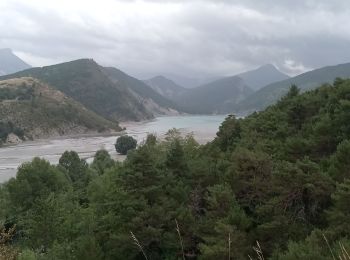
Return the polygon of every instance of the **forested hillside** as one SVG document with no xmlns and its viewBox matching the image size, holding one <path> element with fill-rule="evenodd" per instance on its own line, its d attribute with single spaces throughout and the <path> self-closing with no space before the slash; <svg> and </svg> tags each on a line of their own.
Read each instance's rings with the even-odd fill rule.
<svg viewBox="0 0 350 260">
<path fill-rule="evenodd" d="M 49 84 L 82 104 L 89 109 L 102 116 L 110 120 L 119 121 L 124 121 L 133 120 L 135 121 L 147 119 L 154 117 L 153 112 L 145 106 L 144 100 L 134 96 L 130 91 L 131 86 L 128 85 L 128 82 L 121 80 L 117 83 L 112 81 L 106 74 L 103 67 L 99 66 L 96 62 L 90 59 L 81 59 L 73 61 L 45 67 L 39 68 L 33 68 L 10 75 L 5 76 L 0 79 L 7 79 L 28 76 L 38 79 Z"/>
<path fill-rule="evenodd" d="M 99 151 L 90 166 L 73 152 L 67 152 L 62 155 L 58 167 L 38 158 L 21 166 L 16 176 L 0 188 L 0 219 L 3 225 L 0 251 L 11 259 L 69 259 L 280 259 L 331 260 L 350 251 L 349 226 L 350 208 L 350 80 L 337 79 L 333 85 L 324 85 L 313 91 L 301 94 L 296 86 L 291 87 L 288 93 L 277 104 L 243 119 L 228 116 L 221 126 L 214 141 L 203 146 L 198 145 L 191 136 L 181 137 L 176 130 L 170 131 L 164 141 L 157 141 L 156 137 L 151 136 L 135 150 L 130 152 L 123 163 L 113 161 L 106 151 Z"/>
<path fill-rule="evenodd" d="M 163 115 L 176 113 L 177 106 L 171 101 L 154 90 L 149 86 L 142 81 L 130 76 L 123 72 L 115 68 L 111 67 L 104 67 L 106 68 L 101 68 L 104 72 L 116 85 L 120 85 L 124 86 L 142 103 L 146 110 L 153 112 L 155 114 L 159 114 Z"/>
<path fill-rule="evenodd" d="M 232 112 L 234 107 L 237 103 L 245 98 L 254 91 L 248 87 L 242 79 L 236 76 L 220 79 L 215 81 L 195 88 L 189 89 L 185 91 L 174 97 L 174 100 L 185 112 L 195 114 L 226 114 Z"/>
<path fill-rule="evenodd" d="M 89 133 L 113 132 L 122 130 L 117 123 L 106 120 L 95 113 L 87 109 L 81 104 L 68 97 L 61 92 L 38 80 L 28 77 L 18 78 L 0 81 L 0 145 L 3 143 L 15 143 L 23 139 L 27 140 L 29 139 L 55 137 L 63 135 L 70 135 Z"/>
<path fill-rule="evenodd" d="M 269 84 L 248 96 L 247 98 L 238 103 L 235 107 L 234 111 L 239 112 L 243 112 L 247 113 L 255 111 L 259 111 L 264 109 L 268 106 L 275 103 L 283 96 L 287 93 L 290 86 L 295 84 L 303 91 L 314 89 L 322 84 L 328 84 L 333 82 L 337 77 L 346 78 L 350 78 L 350 63 L 346 63 L 333 66 L 328 66 L 306 72 L 302 74 L 280 81 Z"/>
</svg>

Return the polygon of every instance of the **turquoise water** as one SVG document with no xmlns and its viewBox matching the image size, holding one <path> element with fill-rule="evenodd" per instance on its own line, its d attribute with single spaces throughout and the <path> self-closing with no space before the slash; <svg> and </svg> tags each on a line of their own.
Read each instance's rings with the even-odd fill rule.
<svg viewBox="0 0 350 260">
<path fill-rule="evenodd" d="M 96 151 L 100 149 L 105 149 L 110 152 L 111 156 L 117 160 L 121 160 L 125 157 L 118 155 L 115 151 L 114 144 L 118 135 L 113 136 L 96 136 L 69 138 L 64 138 L 32 141 L 23 143 L 18 145 L 0 148 L 0 182 L 5 181 L 16 174 L 17 167 L 23 163 L 31 160 L 35 157 L 39 157 L 44 158 L 54 164 L 58 163 L 58 161 L 62 153 L 67 150 L 75 150 L 83 158 L 90 162 Z M 205 143 L 212 140 L 215 136 L 217 131 L 225 116 L 186 116 L 160 117 L 151 121 L 128 124 L 126 132 L 134 137 L 140 142 L 145 139 L 148 133 L 153 133 L 161 137 L 170 129 L 175 128 L 179 129 L 183 134 L 193 133 L 195 138 L 201 143 Z"/>
</svg>

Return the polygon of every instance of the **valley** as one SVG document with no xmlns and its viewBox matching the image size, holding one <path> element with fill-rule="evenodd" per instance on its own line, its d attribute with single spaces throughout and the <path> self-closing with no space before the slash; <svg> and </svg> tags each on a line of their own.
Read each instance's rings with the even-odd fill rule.
<svg viewBox="0 0 350 260">
<path fill-rule="evenodd" d="M 118 68 L 102 66 L 92 59 L 80 59 L 48 66 L 19 69 L 0 77 L 0 200 L 5 206 L 0 209 L 0 220 L 12 229 L 4 230 L 13 244 L 0 245 L 0 249 L 20 257 L 27 254 L 34 259 L 71 259 L 141 259 L 140 253 L 132 242 L 124 243 L 132 238 L 147 249 L 143 256 L 151 255 L 158 259 L 180 255 L 176 234 L 184 244 L 182 248 L 183 259 L 223 259 L 227 257 L 227 240 L 234 248 L 234 254 L 239 260 L 252 253 L 258 240 L 262 245 L 262 252 L 271 259 L 288 260 L 301 252 L 305 253 L 307 259 L 329 259 L 329 251 L 324 250 L 324 237 L 330 237 L 332 251 L 343 247 L 342 242 L 349 244 L 347 228 L 349 187 L 350 79 L 349 63 L 323 67 L 290 77 L 269 64 L 231 76 L 217 77 L 211 81 L 191 87 L 161 75 L 144 80 L 129 75 Z M 122 136 L 134 145 L 124 150 L 116 144 Z M 70 234 L 71 226 L 76 230 Z"/>
</svg>

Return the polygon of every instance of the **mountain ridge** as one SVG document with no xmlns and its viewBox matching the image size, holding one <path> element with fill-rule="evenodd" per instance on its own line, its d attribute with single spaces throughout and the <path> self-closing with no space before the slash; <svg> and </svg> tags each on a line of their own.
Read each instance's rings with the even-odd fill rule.
<svg viewBox="0 0 350 260">
<path fill-rule="evenodd" d="M 120 71 L 123 76 L 122 80 L 112 81 L 110 77 L 106 74 L 106 69 L 97 64 L 93 59 L 80 59 L 54 65 L 34 68 L 1 77 L 0 79 L 7 79 L 16 77 L 31 76 L 51 85 L 52 86 L 81 103 L 89 109 L 109 120 L 118 121 L 139 121 L 154 118 L 153 112 L 145 106 L 144 101 L 136 97 L 130 90 L 131 87 L 125 83 L 125 78 L 129 79 L 131 77 Z M 136 79 L 130 81 L 134 84 Z"/>
<path fill-rule="evenodd" d="M 321 84 L 329 84 L 333 82 L 337 77 L 344 78 L 350 78 L 350 63 L 344 63 L 335 65 L 327 66 L 303 73 L 294 77 L 281 81 L 270 84 L 266 86 L 255 92 L 237 104 L 234 110 L 239 113 L 243 112 L 248 113 L 261 110 L 274 103 L 280 98 L 287 93 L 291 85 L 295 84 L 303 91 L 311 90 L 315 88 Z"/>
<path fill-rule="evenodd" d="M 172 80 L 162 75 L 159 75 L 142 81 L 148 85 L 154 90 L 163 96 L 172 99 L 179 94 L 187 89 L 179 85 Z"/>
<path fill-rule="evenodd" d="M 270 64 L 266 64 L 254 69 L 235 75 L 243 79 L 248 86 L 255 90 L 257 90 L 265 86 L 274 82 L 276 82 L 287 79 L 290 77 L 277 69 L 274 65 Z"/>
<path fill-rule="evenodd" d="M 231 112 L 231 107 L 245 97 L 254 91 L 247 86 L 246 86 L 243 80 L 236 76 L 220 79 L 215 81 L 192 89 L 188 89 L 180 95 L 175 98 L 175 101 L 183 108 L 185 112 L 197 114 L 223 114 Z"/>
</svg>

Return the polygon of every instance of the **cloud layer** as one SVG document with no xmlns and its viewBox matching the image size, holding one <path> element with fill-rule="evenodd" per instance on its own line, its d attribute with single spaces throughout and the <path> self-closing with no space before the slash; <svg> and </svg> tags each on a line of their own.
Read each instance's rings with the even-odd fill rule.
<svg viewBox="0 0 350 260">
<path fill-rule="evenodd" d="M 340 63 L 350 62 L 350 53 L 348 49 L 350 41 L 350 29 L 348 25 L 350 14 L 350 2 L 346 0 L 297 0 L 293 1 L 251 0 L 239 1 L 211 0 L 152 0 L 146 1 L 118 0 L 102 0 L 96 1 L 72 0 L 1 0 L 0 5 L 0 47 L 10 47 L 21 57 L 34 66 L 42 66 L 89 56 L 104 65 L 117 67 L 138 77 L 146 77 L 162 73 L 170 73 L 198 77 L 212 77 L 224 75 L 232 75 L 270 62 L 286 73 L 293 75 L 315 68 Z"/>
</svg>

